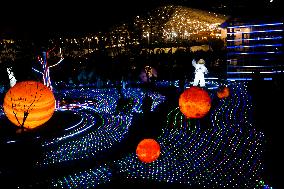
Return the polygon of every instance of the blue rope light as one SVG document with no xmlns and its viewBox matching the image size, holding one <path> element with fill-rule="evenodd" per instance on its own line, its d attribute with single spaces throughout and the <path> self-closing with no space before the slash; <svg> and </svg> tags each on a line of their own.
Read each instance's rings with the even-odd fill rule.
<svg viewBox="0 0 284 189">
<path fill-rule="evenodd" d="M 242 45 L 244 46 L 240 45 L 232 46 L 227 46 L 227 48 L 243 48 L 241 47 L 246 48 L 263 47 L 280 47 L 284 45 L 280 44 L 259 44 L 257 45 Z"/>
<path fill-rule="evenodd" d="M 275 66 L 262 66 L 250 65 L 246 66 L 234 65 L 230 65 L 227 67 L 241 68 L 262 68 L 266 67 L 264 68 L 273 67 L 277 67 Z"/>
<path fill-rule="evenodd" d="M 256 38 L 252 38 L 238 39 L 231 39 L 233 40 L 229 39 L 226 41 L 242 41 L 246 40 L 250 41 L 261 40 L 277 40 L 282 39 L 282 36 L 278 36 L 276 37 L 268 37 L 262 38 L 258 37 Z"/>
<path fill-rule="evenodd" d="M 227 72 L 227 74 L 251 74 L 255 72 L 250 71 L 236 72 L 238 71 L 234 72 Z M 272 74 L 277 73 L 280 71 L 263 71 L 259 72 L 261 74 L 274 73 Z"/>
<path fill-rule="evenodd" d="M 278 52 L 270 51 L 268 52 L 231 52 L 227 54 L 230 55 L 234 55 L 235 54 L 244 55 L 257 54 L 257 55 L 260 54 L 282 54 L 282 52 Z"/>
<path fill-rule="evenodd" d="M 250 71 L 245 71 L 241 72 L 227 72 L 227 74 L 252 74 L 254 72 Z"/>
<path fill-rule="evenodd" d="M 257 27 L 266 26 L 270 26 L 283 25 L 283 22 L 277 22 L 279 23 L 274 23 L 262 24 L 258 24 L 246 25 L 232 26 L 226 27 L 229 28 L 238 28 L 253 27 Z"/>
<path fill-rule="evenodd" d="M 227 78 L 228 81 L 232 81 L 243 80 L 252 80 L 252 78 Z"/>
<path fill-rule="evenodd" d="M 229 32 L 226 34 L 234 34 L 249 33 L 264 33 L 277 32 L 281 32 L 284 30 L 260 30 L 258 31 L 249 31 L 245 32 L 247 31 L 241 32 L 243 31 L 233 32 Z"/>
</svg>

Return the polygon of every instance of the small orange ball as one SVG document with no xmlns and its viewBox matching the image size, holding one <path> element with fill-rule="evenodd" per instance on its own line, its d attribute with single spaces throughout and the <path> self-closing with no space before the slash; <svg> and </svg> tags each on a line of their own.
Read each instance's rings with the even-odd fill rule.
<svg viewBox="0 0 284 189">
<path fill-rule="evenodd" d="M 156 140 L 152 139 L 142 139 L 144 140 L 140 141 L 136 149 L 136 153 L 138 157 L 142 162 L 146 163 L 150 163 L 154 161 L 159 157 L 160 153 L 160 146 L 158 142 Z"/>
<path fill-rule="evenodd" d="M 179 107 L 181 112 L 188 118 L 201 118 L 205 116 L 209 111 L 211 107 L 211 99 L 207 91 L 201 88 L 196 86 L 192 86 L 184 91 L 180 96 L 179 99 Z"/>
<path fill-rule="evenodd" d="M 217 92 L 218 99 L 219 97 L 220 99 L 223 98 L 227 98 L 229 96 L 230 92 L 229 88 L 224 86 L 221 87 L 220 86 Z"/>
</svg>

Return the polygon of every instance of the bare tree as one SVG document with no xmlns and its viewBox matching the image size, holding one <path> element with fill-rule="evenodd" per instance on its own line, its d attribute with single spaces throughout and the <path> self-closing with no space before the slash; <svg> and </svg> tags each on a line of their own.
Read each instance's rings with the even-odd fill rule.
<svg viewBox="0 0 284 189">
<path fill-rule="evenodd" d="M 31 111 L 35 108 L 36 104 L 35 103 L 39 101 L 43 95 L 44 88 L 40 88 L 40 87 L 37 83 L 37 91 L 35 92 L 33 92 L 30 86 L 26 82 L 25 87 L 25 93 L 27 94 L 23 94 L 24 97 L 14 96 L 11 90 L 10 90 L 9 94 L 10 93 L 12 105 L 12 110 L 15 117 L 18 123 L 18 126 L 19 124 L 22 132 L 24 129 L 24 125 Z M 23 118 L 24 119 L 20 120 L 19 112 L 23 112 Z M 29 96 L 32 98 L 27 98 Z"/>
</svg>

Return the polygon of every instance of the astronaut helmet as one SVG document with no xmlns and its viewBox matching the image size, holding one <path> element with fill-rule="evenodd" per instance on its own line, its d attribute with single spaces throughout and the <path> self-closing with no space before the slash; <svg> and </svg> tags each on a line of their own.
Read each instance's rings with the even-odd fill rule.
<svg viewBox="0 0 284 189">
<path fill-rule="evenodd" d="M 200 64 L 205 64 L 205 63 L 204 59 L 199 59 L 197 63 Z"/>
</svg>

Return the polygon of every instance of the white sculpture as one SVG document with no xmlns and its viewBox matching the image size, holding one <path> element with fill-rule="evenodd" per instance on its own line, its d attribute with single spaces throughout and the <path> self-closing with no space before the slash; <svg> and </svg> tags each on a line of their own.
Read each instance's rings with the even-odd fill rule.
<svg viewBox="0 0 284 189">
<path fill-rule="evenodd" d="M 9 78 L 10 83 L 10 87 L 13 87 L 16 83 L 17 81 L 15 77 L 11 67 L 9 67 L 8 66 L 7 71 Z"/>
<path fill-rule="evenodd" d="M 195 76 L 193 84 L 193 86 L 198 86 L 199 83 L 200 87 L 204 87 L 205 85 L 204 73 L 205 74 L 209 73 L 208 72 L 207 68 L 205 66 L 205 61 L 202 59 L 200 59 L 196 64 L 196 60 L 194 59 L 192 60 L 192 64 L 195 68 Z"/>
</svg>

